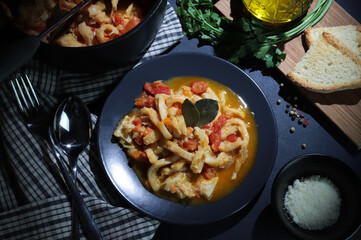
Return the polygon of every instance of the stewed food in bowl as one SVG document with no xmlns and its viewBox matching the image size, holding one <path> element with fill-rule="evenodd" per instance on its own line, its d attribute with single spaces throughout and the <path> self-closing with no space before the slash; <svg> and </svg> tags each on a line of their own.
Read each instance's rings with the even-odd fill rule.
<svg viewBox="0 0 361 240">
<path fill-rule="evenodd" d="M 217 200 L 224 197 L 237 187 L 251 169 L 256 158 L 257 146 L 257 129 L 252 113 L 237 94 L 221 84 L 206 78 L 195 76 L 173 78 L 165 82 L 159 81 L 145 83 L 141 95 L 135 101 L 135 107 L 131 113 L 127 114 L 122 118 L 114 132 L 120 143 L 132 161 L 133 168 L 137 173 L 145 187 L 157 195 L 167 199 L 189 204 L 197 204 Z"/>
<path fill-rule="evenodd" d="M 167 0 L 121 0 L 96 0 L 85 3 L 78 0 L 21 0 L 17 1 L 9 0 L 0 0 L 0 10 L 4 10 L 12 27 L 11 35 L 16 39 L 28 38 L 26 33 L 36 35 L 54 22 L 63 16 L 59 11 L 65 11 L 83 6 L 76 15 L 49 36 L 43 37 L 40 46 L 37 50 L 35 58 L 59 69 L 75 72 L 98 73 L 124 66 L 135 65 L 144 55 L 154 40 L 163 22 L 167 6 Z"/>
<path fill-rule="evenodd" d="M 194 53 L 179 53 L 164 55 L 142 63 L 129 72 L 116 87 L 106 100 L 99 118 L 98 140 L 99 152 L 105 171 L 113 185 L 125 200 L 137 209 L 150 216 L 165 222 L 189 225 L 211 223 L 227 218 L 239 211 L 247 211 L 252 207 L 251 203 L 259 196 L 273 167 L 277 149 L 277 133 L 274 118 L 269 103 L 256 83 L 241 70 L 234 65 L 217 57 Z M 119 135 L 114 131 L 123 124 L 124 129 L 119 128 L 128 148 L 123 147 Z M 121 120 L 135 115 L 141 119 L 126 123 Z M 150 184 L 152 180 L 160 190 L 154 191 Z M 151 145 L 151 141 L 156 135 L 160 138 Z M 156 113 L 157 118 L 153 118 L 151 111 Z M 183 181 L 172 181 L 177 177 Z M 212 181 L 217 182 L 213 190 Z M 160 167 L 157 162 L 166 164 Z M 245 124 L 247 133 L 242 129 Z"/>
<path fill-rule="evenodd" d="M 152 1 L 140 0 L 98 0 L 92 2 L 82 9 L 68 28 L 59 36 L 50 43 L 61 46 L 70 47 L 78 47 L 91 46 L 112 40 L 126 33 L 132 29 L 142 21 L 151 6 Z M 58 3 L 61 10 L 69 11 L 82 1 L 80 0 L 34 0 L 32 1 L 23 1 L 19 8 L 18 15 L 15 20 L 21 29 L 27 34 L 37 36 L 48 27 L 48 23 L 55 7 Z M 43 38 L 43 42 L 48 42 L 48 38 Z"/>
</svg>

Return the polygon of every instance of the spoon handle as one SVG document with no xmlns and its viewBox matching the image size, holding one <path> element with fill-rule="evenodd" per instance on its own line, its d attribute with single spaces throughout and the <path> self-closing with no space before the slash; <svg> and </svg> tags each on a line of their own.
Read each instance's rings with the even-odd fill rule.
<svg viewBox="0 0 361 240">
<path fill-rule="evenodd" d="M 71 239 L 74 240 L 78 240 L 80 239 L 79 232 L 79 222 L 78 217 L 79 219 L 77 212 L 74 202 L 72 202 L 72 228 Z"/>
<path fill-rule="evenodd" d="M 56 159 L 60 169 L 65 181 L 67 187 L 74 203 L 76 208 L 90 239 L 98 240 L 102 238 L 99 230 L 83 200 L 68 171 L 67 171 L 65 166 L 63 162 L 59 157 L 61 156 L 57 154 L 56 155 Z"/>
<path fill-rule="evenodd" d="M 79 232 L 79 223 L 77 210 L 75 206 L 74 201 L 72 201 L 72 220 L 71 239 L 74 240 L 78 240 L 80 239 Z M 69 156 L 69 163 L 70 171 L 72 174 L 74 184 L 77 186 L 77 160 L 78 156 Z"/>
<path fill-rule="evenodd" d="M 50 135 L 52 135 L 49 128 L 49 142 L 46 141 L 49 146 L 52 150 L 55 157 L 61 173 L 63 177 L 74 204 L 78 212 L 80 218 L 84 226 L 89 238 L 93 240 L 101 240 L 102 237 L 98 228 L 87 207 L 84 202 L 82 197 L 80 194 L 78 189 L 69 173 L 66 168 L 60 155 L 52 143 Z"/>
</svg>

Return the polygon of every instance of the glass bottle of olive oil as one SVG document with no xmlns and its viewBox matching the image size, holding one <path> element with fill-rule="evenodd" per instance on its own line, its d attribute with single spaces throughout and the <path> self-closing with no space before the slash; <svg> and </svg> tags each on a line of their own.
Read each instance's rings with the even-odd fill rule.
<svg viewBox="0 0 361 240">
<path fill-rule="evenodd" d="M 257 18 L 265 22 L 273 24 L 277 24 L 286 23 L 292 21 L 296 19 L 306 12 L 313 0 L 243 0 L 244 5 L 249 12 Z"/>
</svg>

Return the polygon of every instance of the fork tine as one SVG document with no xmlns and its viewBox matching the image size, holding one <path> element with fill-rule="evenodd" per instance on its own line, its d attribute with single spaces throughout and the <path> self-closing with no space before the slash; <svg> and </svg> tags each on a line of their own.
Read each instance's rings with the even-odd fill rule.
<svg viewBox="0 0 361 240">
<path fill-rule="evenodd" d="M 14 82 L 18 82 L 15 80 L 11 80 L 10 82 L 12 87 L 17 100 L 18 106 L 23 113 L 26 113 L 26 110 L 24 108 L 18 93 L 18 91 L 14 83 Z"/>
<path fill-rule="evenodd" d="M 26 81 L 24 80 L 22 76 L 20 76 L 21 79 L 28 98 L 30 101 L 31 105 L 35 108 L 36 108 L 40 105 L 39 102 L 39 101 L 32 85 L 27 75 L 25 74 Z M 35 100 L 35 104 L 34 102 Z"/>
<path fill-rule="evenodd" d="M 20 109 L 25 115 L 29 115 L 34 109 L 37 110 L 40 105 L 38 98 L 35 92 L 34 88 L 33 88 L 28 76 L 24 73 L 24 77 L 18 73 L 15 78 L 16 79 L 11 80 L 10 82 L 16 97 L 18 105 Z"/>
<path fill-rule="evenodd" d="M 25 74 L 25 75 L 27 79 L 27 81 L 29 85 L 34 98 L 35 99 L 38 106 L 40 106 L 40 105 L 36 92 L 35 92 L 33 87 L 30 81 L 28 76 Z"/>
<path fill-rule="evenodd" d="M 27 86 L 24 86 L 24 82 L 21 76 L 19 74 L 18 77 L 15 78 L 16 86 L 17 84 L 18 92 L 19 92 L 23 103 L 24 103 L 25 107 L 24 110 L 25 108 L 25 112 L 26 114 L 29 109 L 29 105 L 24 94 L 22 87 L 20 85 L 19 80 L 19 76 L 21 81 L 22 81 L 22 85 L 25 87 Z"/>
</svg>

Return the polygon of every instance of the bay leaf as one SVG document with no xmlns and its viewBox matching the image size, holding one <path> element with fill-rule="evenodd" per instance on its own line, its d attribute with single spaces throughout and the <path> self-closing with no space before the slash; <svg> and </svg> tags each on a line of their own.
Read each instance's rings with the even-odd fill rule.
<svg viewBox="0 0 361 240">
<path fill-rule="evenodd" d="M 199 127 L 202 127 L 209 123 L 213 121 L 217 115 L 219 110 L 219 106 L 217 101 L 212 99 L 202 99 L 200 100 L 199 100 L 194 104 L 197 109 L 198 109 L 200 116 L 200 118 L 198 124 Z"/>
<path fill-rule="evenodd" d="M 200 114 L 197 108 L 193 102 L 188 99 L 184 99 L 186 100 L 182 103 L 182 113 L 185 120 L 187 126 L 190 127 L 194 127 L 198 125 L 200 118 Z"/>
</svg>

